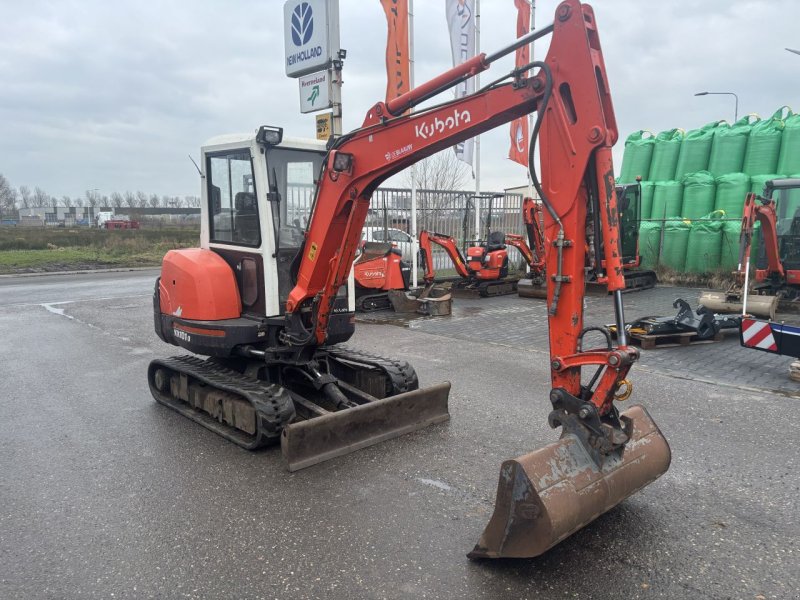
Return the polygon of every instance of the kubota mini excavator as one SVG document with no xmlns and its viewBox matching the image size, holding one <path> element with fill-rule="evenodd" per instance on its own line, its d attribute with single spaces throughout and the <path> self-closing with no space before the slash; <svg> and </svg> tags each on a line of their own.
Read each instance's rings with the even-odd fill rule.
<svg viewBox="0 0 800 600">
<path fill-rule="evenodd" d="M 753 315 L 774 318 L 777 309 L 796 309 L 800 295 L 800 215 L 788 214 L 787 210 L 791 205 L 788 201 L 789 192 L 800 188 L 800 179 L 785 178 L 767 181 L 762 195 L 748 193 L 745 198 L 740 233 L 739 261 L 734 276 L 734 282 L 727 291 L 705 291 L 701 293 L 698 303 L 717 313 L 742 313 L 746 299 L 746 312 Z M 757 221 L 761 224 L 761 236 L 766 257 L 766 266 L 755 270 L 755 282 L 750 293 L 750 259 L 755 225 Z M 779 192 L 782 196 L 776 204 L 775 192 Z"/>
<path fill-rule="evenodd" d="M 457 241 L 452 236 L 423 230 L 419 236 L 419 245 L 424 274 L 424 282 L 429 285 L 434 282 L 436 275 L 431 243 L 437 244 L 445 250 L 461 279 L 455 283 L 452 289 L 465 295 L 470 293 L 481 297 L 496 296 L 512 293 L 516 290 L 517 279 L 508 279 L 509 263 L 506 245 L 515 246 L 529 264 L 533 259 L 533 253 L 521 236 L 505 234 L 499 231 L 490 232 L 485 242 L 468 247 L 466 259 L 458 248 Z"/>
<path fill-rule="evenodd" d="M 402 259 L 402 252 L 389 242 L 363 242 L 361 254 L 355 262 L 353 267 L 355 280 L 356 310 L 366 312 L 390 308 L 391 304 L 388 291 L 393 290 L 409 290 L 412 264 Z"/>
<path fill-rule="evenodd" d="M 353 333 L 353 299 L 347 284 L 372 194 L 382 181 L 424 158 L 531 112 L 538 113 L 531 137 L 541 143 L 541 185 L 530 154 L 531 176 L 545 208 L 545 236 L 553 245 L 547 253 L 551 427 L 561 427 L 561 440 L 502 465 L 495 511 L 470 557 L 528 557 L 540 554 L 666 472 L 671 457 L 667 442 L 641 405 L 619 413 L 614 402 L 630 394 L 629 370 L 640 354 L 625 336 L 622 291 L 625 285 L 617 245 L 619 231 L 611 149 L 618 136 L 593 9 L 577 0 L 564 0 L 557 8 L 555 22 L 519 39 L 498 53 L 478 55 L 407 93 L 370 108 L 362 127 L 333 141 L 325 155 L 315 146 L 281 141 L 282 130 L 262 126 L 254 138 L 226 137 L 205 148 L 201 249 L 168 252 L 154 298 L 156 332 L 164 340 L 211 359 L 181 357 L 151 362 L 148 381 L 157 400 L 247 448 L 280 436 L 292 469 L 323 460 L 447 417 L 448 384 L 420 391 L 410 365 L 339 348 Z M 619 334 L 616 347 L 605 329 L 584 326 L 583 315 L 587 230 L 604 240 L 604 263 L 596 265 L 611 291 Z M 547 59 L 517 68 L 473 94 L 409 113 L 408 109 L 485 70 L 499 58 L 552 33 Z M 304 232 L 287 224 L 287 186 L 312 179 L 318 172 L 310 221 Z M 585 337 L 598 330 L 606 341 L 603 347 L 586 349 Z M 583 368 L 594 372 L 587 381 L 580 378 Z"/>
</svg>

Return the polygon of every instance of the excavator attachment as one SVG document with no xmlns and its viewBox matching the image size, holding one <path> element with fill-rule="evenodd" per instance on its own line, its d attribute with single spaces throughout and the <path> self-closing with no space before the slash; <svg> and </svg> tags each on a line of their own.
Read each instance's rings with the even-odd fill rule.
<svg viewBox="0 0 800 600">
<path fill-rule="evenodd" d="M 296 471 L 345 454 L 439 423 L 449 420 L 448 403 L 450 383 L 446 382 L 424 389 L 420 389 L 369 402 L 344 410 L 325 414 L 291 424 L 284 428 L 281 438 L 281 448 L 289 470 Z"/>
<path fill-rule="evenodd" d="M 699 297 L 699 304 L 716 313 L 729 313 L 742 314 L 743 310 L 742 293 L 715 291 L 702 291 Z M 780 299 L 778 295 L 749 294 L 747 300 L 747 314 L 774 319 Z"/>
<path fill-rule="evenodd" d="M 517 289 L 519 297 L 546 299 L 547 297 L 547 286 L 546 281 L 537 278 L 525 277 L 519 280 L 517 284 Z"/>
<path fill-rule="evenodd" d="M 630 436 L 621 453 L 615 452 L 603 457 L 599 464 L 575 434 L 567 433 L 558 441 L 526 455 L 504 462 L 501 468 L 494 513 L 474 549 L 467 556 L 472 559 L 493 558 L 522 558 L 538 556 L 583 527 L 665 473 L 669 467 L 671 454 L 667 441 L 645 409 L 638 404 L 620 414 Z"/>
<path fill-rule="evenodd" d="M 449 289 L 431 283 L 422 288 L 411 289 L 407 291 L 401 290 L 390 290 L 388 294 L 389 300 L 395 312 L 400 313 L 415 313 L 428 316 L 443 316 L 450 315 L 452 311 L 452 296 Z"/>
</svg>

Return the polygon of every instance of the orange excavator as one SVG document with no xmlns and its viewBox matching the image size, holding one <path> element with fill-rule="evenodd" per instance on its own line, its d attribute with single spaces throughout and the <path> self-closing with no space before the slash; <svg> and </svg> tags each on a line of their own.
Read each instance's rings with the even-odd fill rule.
<svg viewBox="0 0 800 600">
<path fill-rule="evenodd" d="M 541 144 L 541 184 L 530 154 L 531 176 L 545 210 L 545 238 L 552 241 L 546 257 L 551 384 L 549 424 L 561 430 L 560 440 L 501 465 L 495 511 L 470 558 L 527 557 L 539 555 L 663 474 L 671 461 L 668 444 L 644 408 L 635 405 L 620 413 L 615 403 L 631 395 L 630 370 L 640 353 L 626 342 L 622 295 L 625 284 L 617 246 L 618 222 L 611 149 L 618 136 L 594 12 L 577 0 L 564 0 L 558 7 L 554 21 L 493 54 L 481 54 L 403 95 L 371 107 L 361 127 L 333 141 L 328 149 L 306 141 L 284 140 L 281 128 L 261 126 L 254 136 L 224 136 L 203 147 L 203 199 L 200 249 L 171 250 L 165 257 L 154 295 L 155 329 L 160 338 L 207 359 L 186 355 L 152 361 L 147 376 L 155 400 L 245 448 L 254 448 L 280 439 L 290 469 L 302 468 L 447 419 L 448 383 L 420 390 L 413 368 L 404 361 L 391 360 L 341 346 L 354 332 L 352 284 L 348 282 L 372 194 L 384 180 L 424 158 L 531 112 L 537 114 L 531 138 Z M 604 260 L 594 265 L 612 293 L 618 336 L 614 346 L 607 329 L 584 325 L 583 312 L 587 230 L 603 238 Z M 552 33 L 547 58 L 515 69 L 475 93 L 412 112 L 407 110 L 489 68 L 497 59 Z M 310 181 L 315 195 L 307 228 L 294 227 L 299 207 L 290 202 Z M 591 331 L 605 339 L 601 347 L 587 347 Z"/>
<path fill-rule="evenodd" d="M 480 242 L 466 249 L 466 258 L 459 249 L 455 238 L 446 234 L 424 231 L 420 232 L 419 244 L 425 282 L 430 285 L 434 282 L 436 274 L 431 243 L 442 247 L 461 279 L 455 283 L 452 289 L 457 295 L 487 297 L 512 293 L 517 290 L 518 278 L 509 278 L 509 261 L 506 246 L 511 246 L 517 249 L 530 270 L 530 274 L 537 274 L 541 277 L 544 267 L 544 244 L 542 236 L 539 205 L 530 198 L 524 198 L 523 203 L 523 219 L 527 232 L 528 242 L 522 235 L 491 231 L 491 204 L 487 214 L 486 241 Z"/>
<path fill-rule="evenodd" d="M 489 234 L 485 242 L 469 247 L 465 258 L 458 248 L 457 241 L 452 236 L 423 230 L 418 238 L 424 273 L 425 284 L 432 284 L 436 276 L 431 243 L 436 244 L 444 249 L 461 279 L 455 283 L 452 289 L 465 295 L 477 295 L 482 297 L 495 296 L 516 292 L 517 279 L 508 279 L 509 265 L 507 246 L 515 246 L 529 265 L 533 260 L 533 254 L 522 236 L 494 231 Z"/>
</svg>

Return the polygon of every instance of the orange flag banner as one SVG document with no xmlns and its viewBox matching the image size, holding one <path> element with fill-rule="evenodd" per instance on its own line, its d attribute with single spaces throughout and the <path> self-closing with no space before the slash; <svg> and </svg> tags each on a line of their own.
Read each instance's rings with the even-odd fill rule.
<svg viewBox="0 0 800 600">
<path fill-rule="evenodd" d="M 510 147 L 508 158 L 526 167 L 528 166 L 529 122 L 528 117 L 524 116 L 513 121 L 510 126 Z M 527 0 L 514 0 L 517 12 L 516 37 L 521 37 L 529 32 L 531 7 Z M 515 66 L 520 67 L 530 63 L 530 45 L 528 44 L 516 50 Z"/>
<path fill-rule="evenodd" d="M 410 91 L 409 37 L 408 32 L 408 0 L 380 0 L 387 19 L 388 29 L 386 52 L 386 63 L 387 79 L 386 102 Z"/>
</svg>

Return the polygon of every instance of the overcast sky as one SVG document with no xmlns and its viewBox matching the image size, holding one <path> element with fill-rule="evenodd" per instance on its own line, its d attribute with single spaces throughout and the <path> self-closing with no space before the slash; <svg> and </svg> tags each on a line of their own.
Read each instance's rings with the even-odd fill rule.
<svg viewBox="0 0 800 600">
<path fill-rule="evenodd" d="M 97 187 L 101 194 L 129 190 L 181 196 L 199 194 L 199 178 L 186 155 L 196 156 L 203 141 L 217 134 L 253 130 L 260 124 L 282 125 L 289 136 L 314 137 L 314 116 L 299 114 L 298 82 L 284 76 L 282 0 L 191 1 L 69 0 L 0 0 L 0 171 L 14 185 L 40 186 L 53 195 L 77 196 Z M 735 91 L 739 96 L 739 112 L 767 115 L 785 103 L 800 110 L 798 79 L 800 56 L 784 51 L 784 47 L 800 48 L 797 0 L 708 0 L 704 1 L 599 0 L 594 3 L 621 136 L 614 156 L 620 161 L 625 136 L 637 129 L 695 128 L 715 119 L 733 119 L 733 98 L 724 96 L 693 97 L 695 91 Z M 341 46 L 347 49 L 343 95 L 345 131 L 359 126 L 367 109 L 385 94 L 385 20 L 378 0 L 341 0 Z M 416 79 L 418 84 L 451 67 L 443 0 L 416 0 Z M 526 183 L 526 169 L 508 160 L 508 130 L 506 126 L 482 136 L 482 189 L 491 191 Z M 515 16 L 513 0 L 481 0 L 481 49 L 488 52 L 508 44 L 514 38 Z M 537 1 L 536 22 L 540 27 L 552 21 L 556 0 Z M 483 78 L 510 70 L 510 58 L 489 71 Z M 536 58 L 543 58 L 548 41 L 537 43 Z"/>
</svg>

